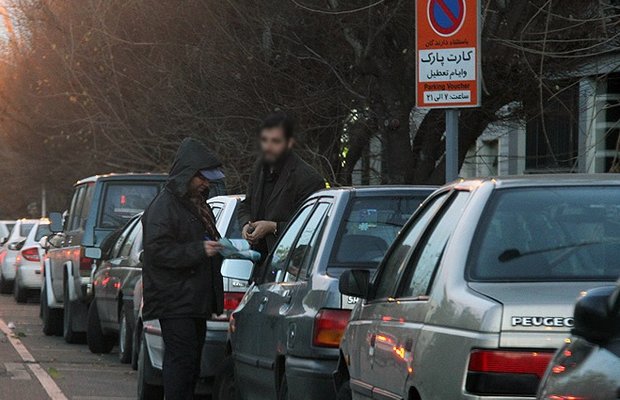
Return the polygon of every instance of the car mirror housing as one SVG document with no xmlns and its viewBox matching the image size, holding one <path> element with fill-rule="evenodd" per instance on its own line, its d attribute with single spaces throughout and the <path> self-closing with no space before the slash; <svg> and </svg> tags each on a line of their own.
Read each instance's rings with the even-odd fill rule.
<svg viewBox="0 0 620 400">
<path fill-rule="evenodd" d="M 58 212 L 52 212 L 49 214 L 50 226 L 50 231 L 53 233 L 59 233 L 63 231 L 63 218 L 62 213 Z"/>
<path fill-rule="evenodd" d="M 350 270 L 346 271 L 340 276 L 339 283 L 339 289 L 342 294 L 349 296 L 358 297 L 364 299 L 368 298 L 370 285 L 370 271 L 360 269 L 358 270 Z"/>
<path fill-rule="evenodd" d="M 578 301 L 575 307 L 574 316 L 574 325 L 572 332 L 574 335 L 582 337 L 591 342 L 596 343 L 604 342 L 610 339 L 618 330 L 620 324 L 618 316 L 613 313 L 609 306 L 610 298 L 616 289 L 612 286 L 597 288 L 590 290 L 582 297 Z"/>
<path fill-rule="evenodd" d="M 224 278 L 234 279 L 239 280 L 245 281 L 249 281 L 252 276 L 254 267 L 254 263 L 252 261 L 240 259 L 224 259 L 222 263 L 221 269 L 221 273 Z"/>
</svg>

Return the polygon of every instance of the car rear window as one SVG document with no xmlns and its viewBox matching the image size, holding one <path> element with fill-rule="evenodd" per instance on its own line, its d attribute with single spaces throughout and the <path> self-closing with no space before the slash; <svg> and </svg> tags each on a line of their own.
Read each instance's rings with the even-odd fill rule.
<svg viewBox="0 0 620 400">
<path fill-rule="evenodd" d="M 48 236 L 51 234 L 50 228 L 50 224 L 39 224 L 37 230 L 35 234 L 35 241 L 40 241 L 43 237 Z"/>
<path fill-rule="evenodd" d="M 102 228 L 109 228 L 113 229 L 118 228 L 126 224 L 131 217 L 145 210 L 160 190 L 160 183 L 146 184 L 114 183 L 107 183 L 105 189 L 104 200 L 98 226 Z"/>
<path fill-rule="evenodd" d="M 477 230 L 468 265 L 468 273 L 471 280 L 486 281 L 578 281 L 582 280 L 613 281 L 620 275 L 620 233 L 620 188 L 612 187 L 547 187 L 549 188 L 507 189 L 498 191 L 493 197 Z"/>
<path fill-rule="evenodd" d="M 27 237 L 30 232 L 34 225 L 35 224 L 29 223 L 24 223 L 20 224 L 20 232 L 19 232 L 21 237 Z"/>
<path fill-rule="evenodd" d="M 346 211 L 339 230 L 330 258 L 330 267 L 376 267 L 402 227 L 424 199 L 424 196 L 387 196 L 359 197 L 355 198 Z"/>
</svg>

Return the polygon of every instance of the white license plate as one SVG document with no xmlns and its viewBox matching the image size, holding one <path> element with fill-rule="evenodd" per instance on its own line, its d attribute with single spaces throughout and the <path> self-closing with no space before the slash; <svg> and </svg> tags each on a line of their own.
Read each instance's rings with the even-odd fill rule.
<svg viewBox="0 0 620 400">
<path fill-rule="evenodd" d="M 353 309 L 360 299 L 357 297 L 345 295 L 341 295 L 341 307 L 344 309 Z"/>
</svg>

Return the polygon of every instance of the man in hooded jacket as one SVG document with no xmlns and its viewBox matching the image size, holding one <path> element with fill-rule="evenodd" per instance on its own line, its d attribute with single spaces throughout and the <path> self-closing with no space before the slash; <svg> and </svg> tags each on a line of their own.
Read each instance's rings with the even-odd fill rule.
<svg viewBox="0 0 620 400">
<path fill-rule="evenodd" d="M 202 348 L 206 333 L 206 321 L 213 313 L 220 314 L 223 310 L 223 283 L 220 271 L 221 263 L 219 236 L 212 211 L 206 202 L 210 181 L 223 178 L 220 160 L 199 141 L 189 138 L 182 142 L 170 171 L 165 187 L 149 206 L 142 217 L 144 241 L 143 292 L 143 316 L 145 320 L 159 319 L 161 325 L 162 335 L 165 346 L 163 365 L 163 381 L 166 400 L 192 400 L 196 382 L 199 377 Z"/>
</svg>

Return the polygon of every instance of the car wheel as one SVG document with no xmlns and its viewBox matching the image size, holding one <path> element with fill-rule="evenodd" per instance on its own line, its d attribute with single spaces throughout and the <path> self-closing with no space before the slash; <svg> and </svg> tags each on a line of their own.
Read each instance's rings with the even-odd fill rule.
<svg viewBox="0 0 620 400">
<path fill-rule="evenodd" d="M 18 277 L 16 274 L 16 277 L 14 281 L 14 287 L 13 292 L 15 300 L 17 303 L 22 304 L 26 303 L 28 298 L 28 291 L 20 286 Z"/>
<path fill-rule="evenodd" d="M 63 335 L 66 343 L 72 344 L 79 343 L 84 341 L 84 336 L 81 332 L 77 332 L 73 330 L 73 305 L 69 298 L 69 291 L 68 287 L 69 283 L 65 282 L 63 293 L 63 305 L 64 303 L 63 312 Z"/>
<path fill-rule="evenodd" d="M 91 302 L 88 312 L 87 329 L 87 343 L 90 351 L 95 354 L 106 354 L 110 353 L 114 345 L 114 341 L 110 336 L 106 336 L 102 330 L 97 308 L 96 299 Z"/>
<path fill-rule="evenodd" d="M 350 381 L 346 380 L 348 381 L 343 382 L 343 383 L 340 387 L 337 394 L 337 400 L 352 400 L 352 392 L 350 386 Z"/>
<path fill-rule="evenodd" d="M 278 393 L 278 400 L 288 400 L 288 385 L 286 375 L 286 373 L 283 373 L 282 380 Z"/>
<path fill-rule="evenodd" d="M 138 385 L 137 392 L 139 400 L 164 400 L 164 393 L 163 386 L 158 385 L 153 383 L 152 378 L 155 373 L 148 353 L 146 341 L 143 334 L 142 334 L 138 359 Z"/>
<path fill-rule="evenodd" d="M 47 336 L 53 336 L 51 335 L 59 336 L 63 334 L 63 310 L 50 308 L 47 299 L 47 286 L 44 281 L 41 292 L 40 307 L 40 311 L 43 328 L 43 333 Z"/>
<path fill-rule="evenodd" d="M 119 321 L 119 358 L 121 363 L 126 364 L 130 363 L 132 360 L 133 334 L 128 322 L 127 318 L 127 314 L 124 305 L 121 310 Z"/>
<path fill-rule="evenodd" d="M 0 271 L 0 293 L 3 294 L 10 294 L 12 290 L 12 287 L 11 282 L 7 281 L 6 279 Z"/>
<path fill-rule="evenodd" d="M 223 361 L 217 373 L 216 373 L 213 390 L 213 400 L 236 400 L 237 396 L 233 361 L 231 356 L 227 356 Z"/>
</svg>

